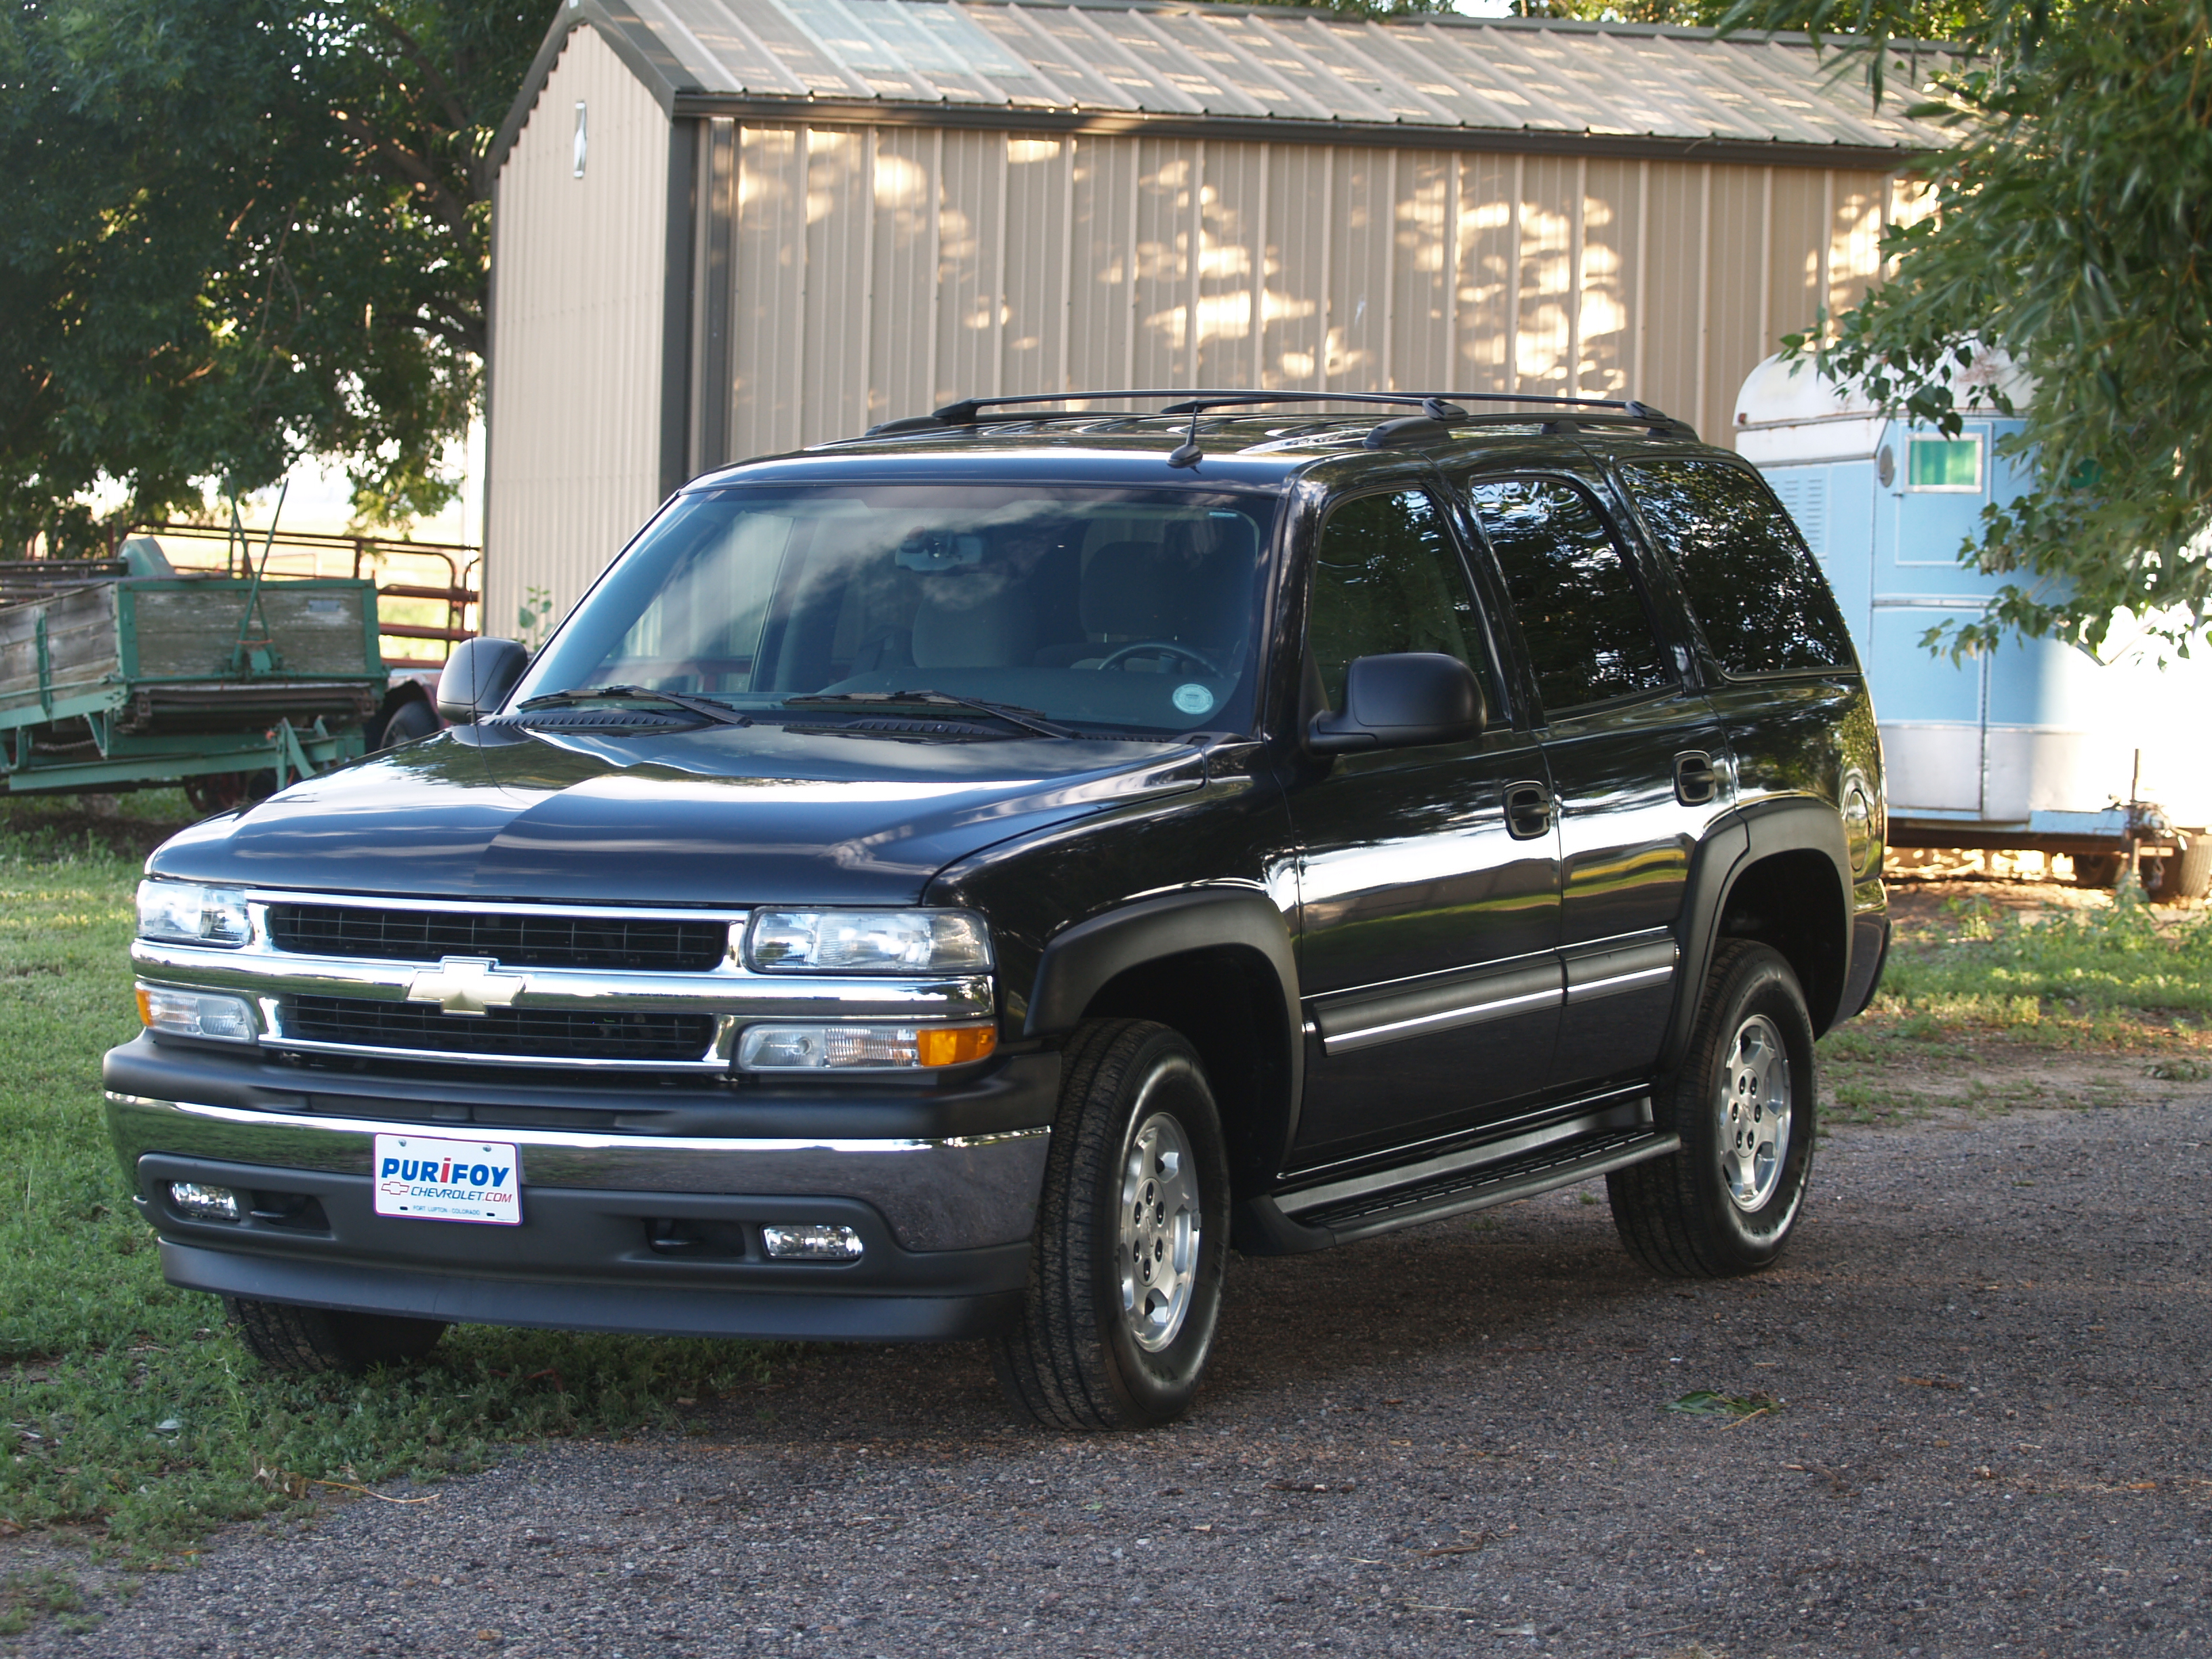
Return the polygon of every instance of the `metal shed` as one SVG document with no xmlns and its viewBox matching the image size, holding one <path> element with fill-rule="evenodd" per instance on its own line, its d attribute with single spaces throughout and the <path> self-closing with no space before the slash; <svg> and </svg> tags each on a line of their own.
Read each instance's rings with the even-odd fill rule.
<svg viewBox="0 0 2212 1659">
<path fill-rule="evenodd" d="M 1869 99 L 1805 42 L 1638 25 L 1438 17 L 1378 23 L 1292 8 L 1109 0 L 566 0 L 497 143 L 487 507 L 487 630 L 499 631 L 532 589 L 568 604 L 671 489 L 715 464 L 844 434 L 966 395 L 1122 385 L 1570 392 L 1639 397 L 1719 435 L 1745 376 L 1784 335 L 1856 298 L 1877 269 L 1880 233 L 1911 200 L 1897 169 L 1945 135 Z"/>
</svg>

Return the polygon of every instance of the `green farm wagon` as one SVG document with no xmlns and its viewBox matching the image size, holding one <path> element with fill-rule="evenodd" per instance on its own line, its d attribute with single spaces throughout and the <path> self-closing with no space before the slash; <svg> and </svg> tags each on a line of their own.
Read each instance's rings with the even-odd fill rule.
<svg viewBox="0 0 2212 1659">
<path fill-rule="evenodd" d="M 258 574 L 131 575 L 125 562 L 0 562 L 0 793 L 108 792 L 183 783 L 197 805 L 208 810 L 359 756 L 387 690 L 374 581 L 358 577 L 261 580 Z"/>
</svg>

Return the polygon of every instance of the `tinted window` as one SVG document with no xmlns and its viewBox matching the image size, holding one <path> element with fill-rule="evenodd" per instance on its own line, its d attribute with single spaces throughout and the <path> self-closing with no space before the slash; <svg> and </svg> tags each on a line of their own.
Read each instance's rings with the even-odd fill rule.
<svg viewBox="0 0 2212 1659">
<path fill-rule="evenodd" d="M 1271 499 L 1206 491 L 918 484 L 832 488 L 739 485 L 683 495 L 660 516 L 543 651 L 514 701 L 558 690 L 629 685 L 716 698 L 757 715 L 783 709 L 791 697 L 926 690 L 1022 705 L 1061 722 L 1152 730 L 1242 729 L 1257 680 L 1255 627 L 1274 505 Z"/>
<path fill-rule="evenodd" d="M 1478 482 L 1469 490 L 1480 524 L 1496 554 L 1522 630 L 1544 705 L 1551 712 L 1669 685 L 1676 678 L 1665 661 L 1625 556 L 1593 499 L 1575 486 L 1559 480 L 1512 479 Z"/>
<path fill-rule="evenodd" d="M 1449 653 L 1483 673 L 1472 648 L 1479 633 L 1464 574 L 1437 506 L 1424 491 L 1363 496 L 1338 507 L 1327 520 L 1317 551 L 1308 628 L 1309 645 L 1330 707 L 1340 707 L 1348 663 L 1362 656 L 1407 652 Z"/>
<path fill-rule="evenodd" d="M 1731 675 L 1754 675 L 1849 665 L 1852 659 L 1847 629 L 1832 594 L 1796 527 L 1753 477 L 1725 463 L 1681 461 L 1639 465 L 1627 469 L 1632 489 L 1655 538 L 1675 565 L 1686 597 L 1715 656 Z"/>
</svg>

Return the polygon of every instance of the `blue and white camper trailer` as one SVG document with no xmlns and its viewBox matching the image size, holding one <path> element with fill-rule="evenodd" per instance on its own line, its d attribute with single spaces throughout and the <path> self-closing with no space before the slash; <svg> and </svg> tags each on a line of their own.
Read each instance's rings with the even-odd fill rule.
<svg viewBox="0 0 2212 1659">
<path fill-rule="evenodd" d="M 2057 641 L 2011 640 L 1992 653 L 1955 661 L 1922 643 L 1931 628 L 1977 617 L 2004 580 L 1959 562 L 1960 545 L 1978 531 L 1983 506 L 2023 493 L 2027 472 L 1995 452 L 1997 441 L 2022 426 L 1990 402 L 1988 386 L 2001 384 L 2017 408 L 2030 392 L 2001 362 L 1984 358 L 1958 438 L 1884 413 L 1858 390 L 1776 356 L 1753 369 L 1736 400 L 1735 446 L 1765 474 L 1803 532 L 1842 603 L 1873 690 L 1887 763 L 1890 845 L 1904 848 L 2038 849 L 2072 855 L 2079 881 L 2108 886 L 2138 852 L 2145 886 L 2162 896 L 2203 897 L 2212 856 L 2201 826 L 2212 822 L 2212 772 L 2202 729 L 2212 700 L 2206 655 L 2159 667 L 2156 651 L 2134 642 L 2115 645 L 2105 663 Z"/>
</svg>

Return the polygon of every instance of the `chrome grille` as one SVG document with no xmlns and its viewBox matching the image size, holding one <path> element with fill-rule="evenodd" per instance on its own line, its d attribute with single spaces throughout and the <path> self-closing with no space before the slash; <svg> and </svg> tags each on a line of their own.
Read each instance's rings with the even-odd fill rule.
<svg viewBox="0 0 2212 1659">
<path fill-rule="evenodd" d="M 302 1042 L 428 1054 L 652 1063 L 696 1064 L 709 1058 L 718 1022 L 713 1014 L 495 1007 L 481 1016 L 453 1016 L 428 1005 L 333 996 L 294 995 L 282 1000 L 283 1036 Z"/>
<path fill-rule="evenodd" d="M 722 963 L 727 949 L 728 923 L 723 920 L 623 917 L 619 915 L 538 915 L 281 903 L 266 908 L 270 939 L 283 951 L 317 955 L 393 961 L 435 962 L 447 956 L 492 958 L 506 968 L 591 968 L 659 972 L 709 971 Z"/>
</svg>

